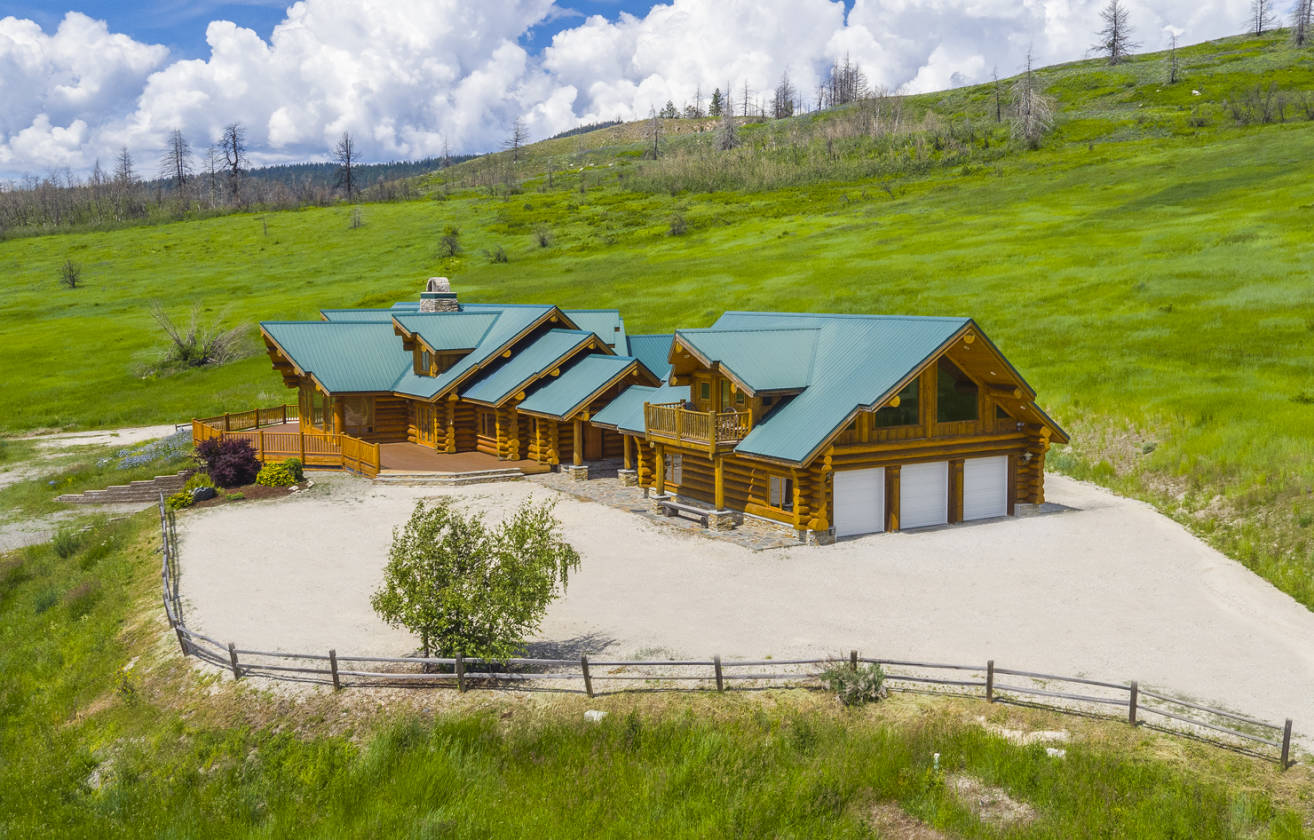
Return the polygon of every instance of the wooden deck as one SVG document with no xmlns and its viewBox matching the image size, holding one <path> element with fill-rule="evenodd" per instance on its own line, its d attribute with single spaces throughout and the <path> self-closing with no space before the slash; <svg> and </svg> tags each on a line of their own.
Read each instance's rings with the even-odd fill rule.
<svg viewBox="0 0 1314 840">
<path fill-rule="evenodd" d="M 527 460 L 501 460 L 493 456 L 477 452 L 439 453 L 428 447 L 411 443 L 384 443 L 380 445 L 381 465 L 381 475 L 391 473 L 417 474 L 422 473 L 472 473 L 496 470 L 517 469 L 526 475 L 550 472 L 550 466 Z"/>
</svg>

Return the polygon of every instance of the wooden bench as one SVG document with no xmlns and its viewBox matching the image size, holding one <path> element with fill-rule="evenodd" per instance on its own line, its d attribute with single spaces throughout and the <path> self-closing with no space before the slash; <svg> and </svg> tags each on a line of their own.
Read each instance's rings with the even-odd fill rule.
<svg viewBox="0 0 1314 840">
<path fill-rule="evenodd" d="M 682 513 L 687 514 L 698 519 L 705 528 L 708 523 L 708 516 L 712 511 L 707 510 L 673 500 L 660 500 L 659 505 L 667 512 L 666 515 L 671 516 L 678 515 Z"/>
</svg>

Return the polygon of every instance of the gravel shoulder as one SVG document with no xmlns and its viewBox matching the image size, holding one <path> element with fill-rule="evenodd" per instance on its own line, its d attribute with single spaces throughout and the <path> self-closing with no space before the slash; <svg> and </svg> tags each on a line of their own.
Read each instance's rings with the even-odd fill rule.
<svg viewBox="0 0 1314 840">
<path fill-rule="evenodd" d="M 565 595 L 551 607 L 538 639 L 543 643 L 626 656 L 657 650 L 677 656 L 780 657 L 826 655 L 856 648 L 869 655 L 963 662 L 994 660 L 1004 666 L 1110 679 L 1131 679 L 1270 719 L 1314 720 L 1314 614 L 1146 505 L 1061 476 L 1047 477 L 1047 496 L 1072 511 L 924 531 L 870 536 L 823 548 L 801 547 L 755 553 L 736 545 L 673 529 L 629 512 L 571 498 L 529 481 L 456 488 L 378 486 L 346 475 L 321 475 L 314 489 L 279 501 L 225 505 L 180 516 L 183 594 L 188 625 L 221 640 L 271 650 L 399 655 L 415 650 L 415 639 L 375 618 L 367 599 L 380 580 L 392 529 L 405 522 L 416 499 L 452 495 L 496 519 L 530 496 L 558 499 L 557 514 L 584 561 Z"/>
</svg>

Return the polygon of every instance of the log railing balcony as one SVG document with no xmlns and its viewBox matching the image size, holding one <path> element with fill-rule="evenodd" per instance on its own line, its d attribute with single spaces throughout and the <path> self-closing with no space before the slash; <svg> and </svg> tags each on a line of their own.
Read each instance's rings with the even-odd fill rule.
<svg viewBox="0 0 1314 840">
<path fill-rule="evenodd" d="M 655 404 L 645 403 L 645 428 L 649 437 L 703 445 L 732 445 L 743 439 L 750 429 L 750 414 L 746 411 L 730 411 L 716 412 L 691 410 L 684 407 L 682 402 Z"/>
</svg>

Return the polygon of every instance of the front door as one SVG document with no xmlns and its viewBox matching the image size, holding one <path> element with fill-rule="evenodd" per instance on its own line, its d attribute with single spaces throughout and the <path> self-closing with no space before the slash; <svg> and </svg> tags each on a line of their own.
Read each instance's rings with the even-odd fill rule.
<svg viewBox="0 0 1314 840">
<path fill-rule="evenodd" d="M 585 427 L 584 432 L 584 446 L 583 459 L 587 461 L 595 461 L 603 459 L 603 430 L 590 425 Z"/>
</svg>

